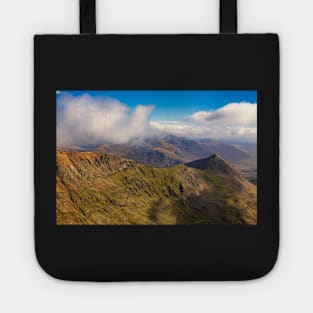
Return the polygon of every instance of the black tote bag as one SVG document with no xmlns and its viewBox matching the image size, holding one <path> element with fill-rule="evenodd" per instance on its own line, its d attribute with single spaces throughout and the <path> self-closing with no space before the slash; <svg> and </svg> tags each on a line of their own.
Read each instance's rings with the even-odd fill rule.
<svg viewBox="0 0 313 313">
<path fill-rule="evenodd" d="M 96 35 L 95 0 L 80 1 L 80 35 L 37 35 L 34 40 L 35 54 L 35 247 L 38 260 L 43 269 L 53 277 L 69 280 L 109 281 L 150 280 L 245 280 L 261 277 L 271 270 L 277 258 L 279 239 L 279 44 L 277 34 L 237 34 L 237 4 L 235 0 L 220 0 L 220 34 L 204 35 Z"/>
</svg>

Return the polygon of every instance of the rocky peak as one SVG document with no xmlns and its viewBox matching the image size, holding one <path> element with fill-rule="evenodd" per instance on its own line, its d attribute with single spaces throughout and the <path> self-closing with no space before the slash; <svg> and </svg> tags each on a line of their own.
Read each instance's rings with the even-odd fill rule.
<svg viewBox="0 0 313 313">
<path fill-rule="evenodd" d="M 215 153 L 208 157 L 208 158 L 196 160 L 185 164 L 186 166 L 199 169 L 208 169 L 218 171 L 224 173 L 232 173 L 232 175 L 235 171 L 219 154 Z"/>
</svg>

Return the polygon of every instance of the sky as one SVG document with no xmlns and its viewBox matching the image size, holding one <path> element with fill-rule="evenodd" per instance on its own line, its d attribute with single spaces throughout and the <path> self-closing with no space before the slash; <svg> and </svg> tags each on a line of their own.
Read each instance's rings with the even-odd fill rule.
<svg viewBox="0 0 313 313">
<path fill-rule="evenodd" d="M 106 143 L 121 144 L 135 139 L 170 134 L 198 139 L 205 138 L 236 142 L 256 142 L 257 122 L 257 91 L 148 91 L 56 91 L 57 119 L 57 138 L 58 146 L 100 144 Z"/>
</svg>

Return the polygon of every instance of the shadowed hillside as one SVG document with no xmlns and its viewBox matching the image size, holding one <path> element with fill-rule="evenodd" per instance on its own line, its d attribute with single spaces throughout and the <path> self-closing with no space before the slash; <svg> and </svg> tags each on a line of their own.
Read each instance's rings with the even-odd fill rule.
<svg viewBox="0 0 313 313">
<path fill-rule="evenodd" d="M 257 219 L 256 208 L 256 187 L 250 183 L 231 167 L 223 158 L 216 154 L 207 158 L 166 168 L 158 168 L 147 165 L 143 165 L 127 159 L 103 152 L 85 152 L 63 151 L 58 150 L 57 155 L 57 175 L 56 179 L 57 189 L 57 224 L 191 224 L 195 223 L 210 224 L 256 224 Z"/>
</svg>

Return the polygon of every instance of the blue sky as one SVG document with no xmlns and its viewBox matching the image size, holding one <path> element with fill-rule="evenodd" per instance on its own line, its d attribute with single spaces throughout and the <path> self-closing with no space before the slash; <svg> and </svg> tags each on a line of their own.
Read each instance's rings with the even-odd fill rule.
<svg viewBox="0 0 313 313">
<path fill-rule="evenodd" d="M 197 139 L 214 139 L 235 142 L 256 142 L 257 132 L 257 91 L 233 91 L 229 90 L 211 91 L 143 91 L 56 91 L 57 111 L 57 139 L 61 146 L 109 143 L 120 144 L 147 137 L 169 134 Z"/>
<path fill-rule="evenodd" d="M 116 99 L 133 109 L 139 104 L 145 105 L 149 105 L 153 104 L 155 107 L 150 117 L 151 121 L 158 121 L 162 120 L 173 121 L 178 121 L 191 114 L 198 111 L 208 111 L 215 110 L 229 103 L 236 102 L 246 102 L 257 103 L 257 91 L 148 91 L 144 91 L 62 91 L 57 95 L 58 99 L 65 93 L 74 96 L 81 96 L 87 94 L 95 98 L 102 98 L 107 97 Z"/>
</svg>

